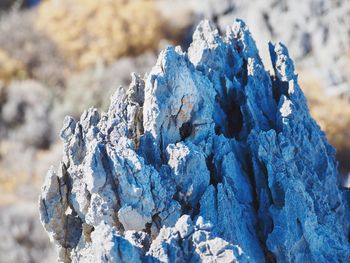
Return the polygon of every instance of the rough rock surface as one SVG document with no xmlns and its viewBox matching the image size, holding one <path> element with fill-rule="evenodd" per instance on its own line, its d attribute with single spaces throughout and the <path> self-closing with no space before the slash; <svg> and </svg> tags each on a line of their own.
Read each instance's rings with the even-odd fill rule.
<svg viewBox="0 0 350 263">
<path fill-rule="evenodd" d="M 164 16 L 183 23 L 186 19 L 179 19 L 179 16 L 186 14 L 190 21 L 190 25 L 195 25 L 204 17 L 212 20 L 223 33 L 227 25 L 231 24 L 234 17 L 238 16 L 246 21 L 255 40 L 266 68 L 271 69 L 267 42 L 271 40 L 275 42 L 282 41 L 288 46 L 289 53 L 295 61 L 301 85 L 309 103 L 311 115 L 316 119 L 321 128 L 326 134 L 328 139 L 337 150 L 340 172 L 344 178 L 344 186 L 349 186 L 347 182 L 350 178 L 350 113 L 350 63 L 350 0 L 305 0 L 301 1 L 287 0 L 200 0 L 187 0 L 185 6 L 182 0 L 163 0 L 159 2 Z M 194 28 L 191 26 L 188 35 L 190 40 Z"/>
<path fill-rule="evenodd" d="M 120 87 L 111 98 L 111 105 L 105 114 L 91 108 L 83 114 L 79 122 L 67 116 L 61 134 L 65 149 L 62 162 L 57 172 L 53 169 L 48 172 L 39 201 L 41 220 L 51 239 L 59 248 L 59 260 L 66 262 L 262 262 L 338 262 L 350 260 L 348 207 L 344 196 L 337 183 L 337 166 L 334 149 L 328 143 L 324 134 L 309 114 L 305 98 L 299 86 L 293 63 L 284 44 L 270 44 L 270 55 L 274 71 L 274 77 L 265 70 L 254 42 L 244 22 L 237 19 L 222 38 L 208 21 L 201 22 L 193 36 L 193 41 L 187 53 L 171 46 L 160 54 L 156 65 L 145 79 L 133 74 L 129 88 Z"/>
</svg>

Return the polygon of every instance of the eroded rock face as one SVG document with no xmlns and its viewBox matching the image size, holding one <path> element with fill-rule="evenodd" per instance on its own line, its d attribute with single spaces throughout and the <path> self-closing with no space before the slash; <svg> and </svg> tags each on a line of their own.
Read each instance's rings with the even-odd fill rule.
<svg viewBox="0 0 350 263">
<path fill-rule="evenodd" d="M 65 149 L 59 172 L 49 170 L 40 199 L 41 221 L 52 240 L 60 249 L 59 260 L 67 262 L 261 262 L 267 261 L 290 262 L 329 262 L 350 260 L 350 249 L 348 241 L 349 221 L 347 203 L 337 184 L 337 166 L 334 149 L 329 145 L 324 134 L 309 114 L 305 98 L 298 84 L 292 61 L 284 44 L 270 45 L 270 54 L 275 73 L 272 77 L 264 68 L 253 40 L 244 22 L 237 19 L 222 38 L 208 21 L 201 22 L 193 36 L 193 41 L 187 53 L 171 46 L 160 54 L 156 65 L 144 80 L 133 73 L 129 88 L 119 88 L 112 97 L 109 110 L 103 114 L 91 108 L 82 115 L 79 122 L 67 116 L 61 134 Z"/>
</svg>

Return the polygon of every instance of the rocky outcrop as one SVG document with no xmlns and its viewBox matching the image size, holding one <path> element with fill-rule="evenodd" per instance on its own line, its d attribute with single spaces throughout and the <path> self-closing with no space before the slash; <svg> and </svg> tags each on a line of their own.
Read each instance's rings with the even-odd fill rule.
<svg viewBox="0 0 350 263">
<path fill-rule="evenodd" d="M 105 114 L 92 108 L 85 112 L 78 122 L 67 116 L 61 135 L 65 148 L 63 159 L 58 171 L 52 169 L 48 172 L 39 201 L 41 220 L 52 241 L 58 245 L 60 262 L 215 262 L 334 262 L 349 261 L 350 249 L 348 241 L 349 221 L 347 203 L 337 183 L 337 166 L 334 149 L 328 143 L 324 134 L 309 114 L 305 98 L 299 85 L 292 61 L 284 44 L 270 44 L 270 54 L 274 72 L 273 77 L 265 70 L 254 42 L 244 22 L 237 19 L 222 38 L 208 21 L 201 22 L 194 34 L 192 43 L 187 53 L 178 48 L 169 47 L 160 54 L 156 65 L 145 79 L 133 74 L 129 88 L 120 87 L 111 98 L 111 105 Z"/>
<path fill-rule="evenodd" d="M 303 1 L 275 0 L 221 0 L 219 5 L 218 0 L 188 0 L 184 6 L 182 1 L 168 0 L 159 1 L 161 11 L 172 20 L 183 22 L 187 20 L 178 18 L 186 13 L 192 22 L 191 26 L 203 17 L 212 19 L 222 33 L 237 15 L 249 24 L 250 31 L 253 35 L 266 68 L 271 69 L 267 42 L 271 40 L 275 42 L 282 41 L 287 44 L 289 52 L 292 56 L 296 64 L 301 86 L 308 100 L 311 114 L 326 134 L 329 141 L 337 150 L 340 172 L 345 179 L 350 176 L 350 87 L 350 1 L 344 0 L 307 0 Z"/>
</svg>

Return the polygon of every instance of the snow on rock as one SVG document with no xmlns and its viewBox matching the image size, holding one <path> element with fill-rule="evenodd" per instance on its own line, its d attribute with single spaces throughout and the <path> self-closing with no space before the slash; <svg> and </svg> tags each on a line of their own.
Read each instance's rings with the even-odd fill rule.
<svg viewBox="0 0 350 263">
<path fill-rule="evenodd" d="M 343 193 L 337 185 L 337 166 L 334 149 L 328 143 L 324 134 L 309 114 L 305 98 L 298 84 L 292 61 L 284 44 L 270 44 L 270 55 L 275 74 L 271 75 L 265 69 L 247 25 L 237 19 L 222 38 L 208 20 L 199 24 L 187 53 L 172 46 L 161 52 L 156 65 L 144 79 L 133 73 L 129 88 L 119 87 L 112 97 L 109 110 L 103 114 L 91 108 L 82 115 L 79 122 L 67 116 L 61 134 L 65 149 L 59 172 L 49 171 L 39 200 L 41 220 L 46 230 L 59 249 L 59 260 L 66 262 L 237 262 L 340 262 L 350 260 L 348 206 Z"/>
</svg>

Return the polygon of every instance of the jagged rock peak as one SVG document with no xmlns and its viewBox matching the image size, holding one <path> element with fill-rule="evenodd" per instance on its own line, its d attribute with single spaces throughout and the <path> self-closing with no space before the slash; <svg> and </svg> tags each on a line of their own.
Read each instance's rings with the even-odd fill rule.
<svg viewBox="0 0 350 263">
<path fill-rule="evenodd" d="M 270 44 L 270 54 L 274 72 L 273 76 L 265 70 L 252 37 L 243 21 L 236 20 L 223 37 L 208 21 L 201 22 L 193 36 L 193 41 L 187 52 L 171 47 L 161 52 L 156 64 L 145 79 L 133 74 L 129 88 L 119 87 L 112 97 L 109 110 L 103 114 L 92 108 L 85 112 L 78 122 L 67 116 L 61 135 L 65 148 L 61 166 L 57 171 L 49 169 L 39 202 L 41 220 L 52 241 L 56 243 L 60 251 L 58 260 L 66 262 L 293 262 L 340 262 L 350 260 L 348 203 L 337 183 L 337 166 L 334 149 L 328 143 L 324 134 L 309 114 L 305 98 L 298 84 L 292 61 L 284 44 Z"/>
</svg>

